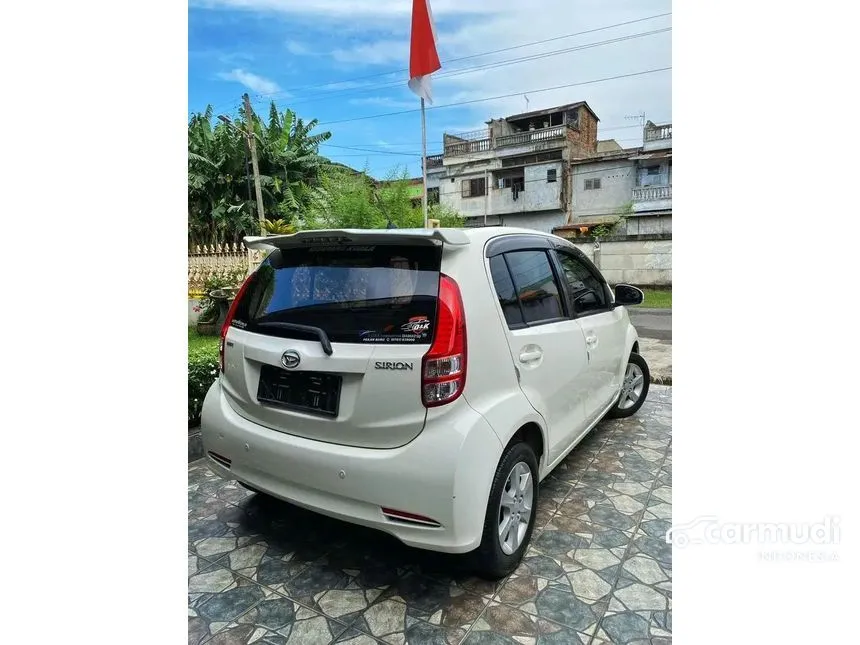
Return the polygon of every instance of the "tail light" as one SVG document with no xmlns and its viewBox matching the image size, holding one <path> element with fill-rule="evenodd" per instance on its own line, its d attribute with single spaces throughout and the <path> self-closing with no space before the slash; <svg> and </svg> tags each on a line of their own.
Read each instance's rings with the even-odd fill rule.
<svg viewBox="0 0 860 645">
<path fill-rule="evenodd" d="M 226 333 L 229 329 L 234 318 L 237 307 L 245 292 L 252 276 L 249 276 L 242 284 L 233 301 L 229 309 L 221 329 L 219 347 L 219 369 L 223 375 L 225 368 L 224 358 Z"/>
<path fill-rule="evenodd" d="M 457 399 L 462 393 L 465 386 L 467 357 L 465 314 L 460 290 L 456 282 L 448 276 L 442 274 L 440 282 L 436 328 L 433 342 L 422 363 L 422 400 L 425 407 L 433 407 L 449 403 Z"/>
</svg>

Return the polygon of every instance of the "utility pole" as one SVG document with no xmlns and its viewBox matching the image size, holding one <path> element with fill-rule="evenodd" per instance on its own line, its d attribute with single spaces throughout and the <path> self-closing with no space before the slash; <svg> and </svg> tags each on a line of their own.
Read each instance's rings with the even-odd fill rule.
<svg viewBox="0 0 860 645">
<path fill-rule="evenodd" d="M 237 127 L 231 120 L 230 118 L 224 115 L 219 115 L 218 119 L 226 125 L 236 131 L 243 136 L 244 142 L 243 150 L 244 156 L 244 164 L 246 183 L 249 202 L 254 200 L 251 187 L 251 174 L 249 152 L 249 140 L 247 131 Z"/>
<path fill-rule="evenodd" d="M 266 235 L 264 210 L 258 163 L 252 117 L 252 111 L 249 96 L 246 92 L 243 96 L 247 126 L 247 134 L 251 157 L 254 178 L 256 198 L 259 222 L 260 224 L 260 235 Z"/>
</svg>

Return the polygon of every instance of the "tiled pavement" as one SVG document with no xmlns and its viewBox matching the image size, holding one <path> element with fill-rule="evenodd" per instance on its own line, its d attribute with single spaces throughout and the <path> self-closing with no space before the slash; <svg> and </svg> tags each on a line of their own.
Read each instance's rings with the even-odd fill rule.
<svg viewBox="0 0 860 645">
<path fill-rule="evenodd" d="M 340 522 L 252 494 L 237 485 L 212 476 L 202 461 L 189 465 L 189 557 L 189 645 L 264 644 L 453 644 L 654 644 L 671 642 L 671 547 L 663 540 L 671 518 L 671 388 L 652 385 L 649 400 L 631 419 L 602 422 L 541 485 L 537 524 L 529 551 L 517 571 L 498 584 L 476 579 L 461 570 L 462 558 L 409 549 L 387 535 Z"/>
</svg>

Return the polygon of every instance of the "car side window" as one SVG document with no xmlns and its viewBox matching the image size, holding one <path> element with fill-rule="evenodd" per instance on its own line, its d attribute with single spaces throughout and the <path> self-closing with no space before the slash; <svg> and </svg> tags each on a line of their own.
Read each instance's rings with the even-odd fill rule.
<svg viewBox="0 0 860 645">
<path fill-rule="evenodd" d="M 569 296 L 575 314 L 580 315 L 608 309 L 607 298 L 602 281 L 595 276 L 587 266 L 571 254 L 560 251 L 556 253 L 562 267 Z"/>
<path fill-rule="evenodd" d="M 513 282 L 503 256 L 499 255 L 490 259 L 490 265 L 491 275 L 498 298 L 507 323 L 509 327 L 524 326 L 524 321 L 522 312 Z"/>
<path fill-rule="evenodd" d="M 563 318 L 564 313 L 559 286 L 556 281 L 548 255 L 544 250 L 510 251 L 504 256 L 522 313 L 525 323 L 532 324 Z"/>
</svg>

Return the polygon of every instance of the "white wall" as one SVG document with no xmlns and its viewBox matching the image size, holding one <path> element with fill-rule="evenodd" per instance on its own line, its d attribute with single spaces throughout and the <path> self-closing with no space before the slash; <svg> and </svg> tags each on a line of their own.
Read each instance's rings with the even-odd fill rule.
<svg viewBox="0 0 860 645">
<path fill-rule="evenodd" d="M 557 161 L 548 163 L 525 166 L 523 170 L 525 190 L 519 193 L 517 201 L 512 198 L 512 188 L 499 189 L 491 171 L 480 170 L 457 175 L 452 183 L 450 178 L 442 178 L 440 185 L 440 199 L 442 203 L 456 210 L 465 216 L 483 216 L 485 212 L 489 216 L 512 214 L 537 214 L 543 211 L 562 209 L 561 198 L 563 185 L 562 162 Z M 462 197 L 462 180 L 486 177 L 487 181 L 488 195 L 477 197 Z M 550 183 L 545 180 L 549 169 L 555 169 L 557 181 Z M 560 221 L 557 225 L 565 222 Z"/>
<path fill-rule="evenodd" d="M 599 216 L 610 216 L 621 211 L 625 205 L 632 201 L 632 195 L 636 182 L 636 168 L 634 162 L 626 159 L 616 159 L 584 164 L 576 164 L 572 166 L 572 202 L 573 222 Z M 601 178 L 601 189 L 585 190 L 585 179 Z"/>
<path fill-rule="evenodd" d="M 501 216 L 505 226 L 528 228 L 547 233 L 552 233 L 553 228 L 563 225 L 565 223 L 566 215 L 563 211 L 554 211 L 556 212 L 540 213 L 512 214 Z"/>
<path fill-rule="evenodd" d="M 663 286 L 672 284 L 672 240 L 642 241 L 638 240 L 622 241 L 602 241 L 596 255 L 593 241 L 570 240 L 596 264 L 610 284 L 625 283 L 643 286 Z"/>
<path fill-rule="evenodd" d="M 644 213 L 640 215 L 630 215 L 619 229 L 619 233 L 623 231 L 624 234 L 631 235 L 656 234 L 671 234 L 672 230 L 672 219 L 671 215 L 648 215 Z"/>
<path fill-rule="evenodd" d="M 490 213 L 494 215 L 504 215 L 510 213 L 530 213 L 551 210 L 560 210 L 564 207 L 561 202 L 561 198 L 563 183 L 561 161 L 548 163 L 525 166 L 523 170 L 524 184 L 524 190 L 518 193 L 518 198 L 514 201 L 512 188 L 498 188 L 495 179 L 491 192 Z M 557 178 L 555 182 L 546 182 L 547 171 L 551 169 L 555 169 Z"/>
</svg>

